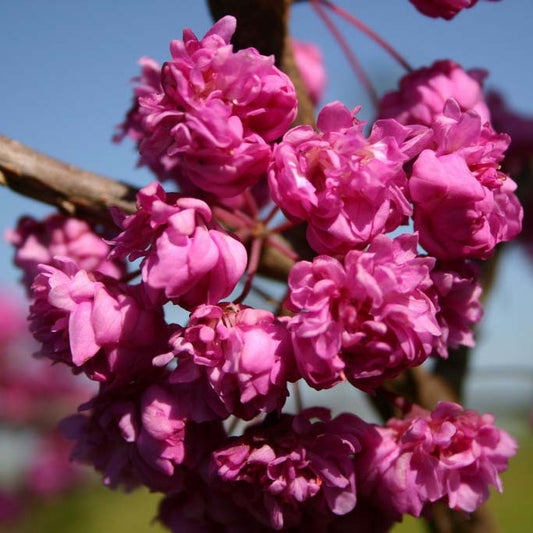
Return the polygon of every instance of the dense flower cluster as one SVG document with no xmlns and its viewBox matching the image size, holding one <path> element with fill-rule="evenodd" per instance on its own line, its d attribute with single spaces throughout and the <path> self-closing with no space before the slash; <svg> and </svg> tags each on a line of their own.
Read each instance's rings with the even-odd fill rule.
<svg viewBox="0 0 533 533">
<path fill-rule="evenodd" d="M 30 309 L 30 328 L 36 339 L 42 343 L 41 354 L 71 366 L 76 370 L 85 372 L 91 379 L 104 382 L 116 379 L 126 382 L 136 375 L 141 375 L 151 368 L 151 359 L 166 348 L 167 329 L 162 310 L 146 308 L 139 287 L 122 284 L 112 278 L 108 278 L 82 270 L 71 259 L 56 257 L 55 261 L 58 266 L 42 265 L 33 285 L 34 301 Z"/>
<path fill-rule="evenodd" d="M 269 412 L 281 409 L 288 395 L 287 381 L 296 381 L 291 341 L 284 322 L 277 318 L 270 312 L 232 304 L 224 304 L 220 306 L 200 305 L 191 314 L 188 326 L 170 341 L 178 358 L 178 368 L 174 371 L 171 379 L 182 383 L 197 379 L 200 374 L 205 374 L 208 382 L 222 402 L 229 413 L 247 420 L 251 419 L 261 412 Z"/>
<path fill-rule="evenodd" d="M 117 222 L 125 230 L 114 239 L 113 257 L 129 257 L 131 261 L 142 257 L 141 268 L 144 288 L 154 305 L 169 300 L 188 308 L 205 302 L 214 304 L 231 293 L 246 268 L 247 255 L 244 246 L 236 239 L 224 232 L 213 220 L 209 206 L 203 201 L 165 192 L 159 184 L 153 183 L 140 191 L 137 196 L 138 211 L 128 217 L 115 210 Z"/>
<path fill-rule="evenodd" d="M 118 279 L 126 272 L 124 266 L 120 261 L 107 259 L 111 248 L 85 221 L 56 214 L 48 217 L 42 221 L 38 221 L 28 216 L 23 217 L 19 220 L 16 228 L 6 232 L 6 238 L 16 249 L 14 264 L 23 271 L 23 282 L 29 292 L 34 279 L 38 272 L 37 265 L 42 264 L 51 264 L 54 256 L 62 256 L 71 258 L 82 268 L 89 271 L 96 271 Z"/>
<path fill-rule="evenodd" d="M 234 17 L 223 17 L 200 40 L 189 30 L 171 44 L 171 59 L 162 66 L 143 57 L 133 104 L 116 138 L 130 137 L 137 143 L 142 163 L 149 165 L 159 179 L 173 179 L 182 192 L 166 192 L 157 181 L 139 190 L 135 212 L 112 210 L 118 234 L 101 236 L 85 222 L 57 215 L 40 222 L 24 218 L 9 237 L 16 247 L 16 261 L 32 284 L 30 328 L 40 344 L 39 355 L 98 381 L 98 392 L 62 423 L 62 432 L 74 442 L 73 459 L 94 466 L 110 488 L 145 486 L 164 495 L 157 518 L 172 531 L 211 532 L 311 531 L 316 533 L 385 532 L 406 513 L 419 516 L 439 500 L 452 508 L 471 513 L 486 499 L 490 484 L 501 490 L 499 475 L 517 448 L 511 437 L 494 426 L 493 418 L 444 402 L 431 412 L 416 406 L 407 414 L 407 402 L 388 389 L 387 381 L 433 357 L 454 357 L 453 349 L 474 345 L 473 327 L 483 315 L 477 260 L 487 260 L 499 243 L 513 239 L 521 229 L 522 209 L 515 194 L 516 183 L 501 169 L 510 136 L 494 131 L 482 90 L 483 71 L 468 71 L 448 59 L 406 75 L 397 91 L 384 95 L 378 120 L 368 129 L 342 102 L 329 103 L 318 115 L 317 126 L 290 126 L 296 114 L 296 94 L 290 79 L 275 67 L 274 60 L 251 48 L 234 51 L 230 41 L 236 29 Z M 345 381 L 404 410 L 404 418 L 391 418 L 384 426 L 370 425 L 350 412 L 333 417 L 326 408 L 303 409 L 295 393 L 295 416 L 282 412 L 293 384 L 301 379 L 318 391 Z M 279 303 L 277 312 L 252 306 L 264 293 L 254 276 L 276 272 L 278 257 L 288 284 L 285 301 Z M 316 104 L 325 80 L 316 49 L 294 43 L 296 60 Z M 449 18 L 475 2 L 412 2 L 429 15 Z M 46 472 L 54 457 L 35 466 L 35 472 Z M 60 486 L 63 478 L 43 475 L 43 480 Z M 0 505 L 8 515 L 10 502 L 0 494 Z M 127 274 L 126 258 L 138 268 Z M 0 407 L 9 413 L 9 401 Z"/>
<path fill-rule="evenodd" d="M 331 387 L 345 378 L 364 390 L 372 389 L 409 367 L 420 365 L 430 354 L 441 334 L 436 317 L 436 309 L 428 292 L 432 285 L 430 274 L 435 259 L 417 256 L 417 235 L 404 235 L 392 240 L 384 235 L 376 237 L 366 252 L 352 251 L 347 254 L 343 264 L 329 256 L 318 256 L 312 263 L 300 262 L 292 269 L 289 279 L 291 309 L 299 313 L 288 323 L 293 339 L 298 367 L 306 380 L 316 388 Z"/>
<path fill-rule="evenodd" d="M 269 171 L 269 181 L 273 197 L 290 219 L 308 221 L 307 238 L 309 243 L 318 253 L 345 253 L 355 247 L 360 248 L 366 246 L 378 234 L 394 230 L 412 211 L 405 194 L 407 180 L 402 167 L 407 158 L 405 144 L 412 143 L 413 132 L 411 128 L 403 127 L 395 121 L 380 121 L 374 127 L 368 139 L 363 134 L 364 123 L 357 120 L 343 104 L 336 102 L 326 106 L 319 115 L 317 125 L 321 132 L 317 133 L 309 126 L 300 126 L 289 131 L 275 148 Z"/>
<path fill-rule="evenodd" d="M 137 91 L 134 106 L 122 128 L 124 132 L 138 142 L 143 163 L 162 170 L 161 178 L 172 178 L 186 188 L 192 184 L 201 190 L 223 197 L 232 197 L 259 181 L 266 169 L 270 156 L 270 143 L 283 134 L 296 115 L 296 94 L 290 79 L 274 66 L 274 58 L 263 56 L 251 48 L 234 52 L 229 41 L 235 30 L 236 20 L 232 17 L 223 17 L 200 41 L 189 29 L 184 32 L 183 41 L 173 40 L 170 47 L 172 59 L 165 63 L 156 77 L 154 62 L 143 60 L 142 86 Z"/>
<path fill-rule="evenodd" d="M 471 410 L 464 411 L 461 406 L 448 402 L 441 402 L 432 413 L 420 409 L 416 410 L 403 420 L 390 419 L 385 427 L 375 426 L 375 432 L 369 431 L 365 434 L 366 442 L 359 460 L 362 491 L 385 511 L 400 516 L 406 513 L 419 517 L 427 504 L 444 499 L 451 508 L 471 513 L 489 497 L 489 484 L 502 491 L 499 473 L 507 468 L 508 459 L 516 453 L 517 444 L 507 433 L 494 426 L 494 418 L 490 415 L 481 415 Z"/>
</svg>

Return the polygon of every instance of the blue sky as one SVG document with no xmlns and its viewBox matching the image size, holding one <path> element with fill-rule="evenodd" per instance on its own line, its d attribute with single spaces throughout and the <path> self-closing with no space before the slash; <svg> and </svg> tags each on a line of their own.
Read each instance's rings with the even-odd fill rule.
<svg viewBox="0 0 533 533">
<path fill-rule="evenodd" d="M 130 103 L 131 90 L 127 80 L 138 73 L 136 60 L 144 54 L 163 62 L 168 56 L 168 41 L 180 37 L 183 27 L 190 27 L 201 36 L 211 24 L 203 1 L 167 0 L 140 1 L 136 0 L 93 1 L 51 0 L 44 2 L 20 0 L 0 3 L 2 65 L 0 69 L 0 132 L 42 151 L 82 167 L 141 185 L 152 180 L 147 170 L 135 168 L 136 157 L 131 144 L 113 145 L 110 141 L 114 125 L 120 122 Z M 501 88 L 516 109 L 533 115 L 533 72 L 531 56 L 533 51 L 533 1 L 525 0 L 480 1 L 476 7 L 462 13 L 451 22 L 429 19 L 419 14 L 407 0 L 338 0 L 338 4 L 349 10 L 389 40 L 415 67 L 429 64 L 439 58 L 452 58 L 467 67 L 483 67 L 490 71 L 487 86 Z M 502 265 L 502 275 L 491 300 L 483 328 L 484 335 L 476 355 L 476 364 L 527 365 L 533 369 L 530 329 L 533 321 L 529 303 L 533 300 L 533 266 L 517 247 L 509 250 Z M 350 107 L 363 104 L 362 118 L 370 119 L 373 113 L 370 103 L 349 69 L 348 64 L 309 5 L 299 4 L 294 7 L 291 24 L 294 35 L 304 40 L 313 40 L 323 48 L 330 81 L 326 101 L 338 99 Z M 381 93 L 392 86 L 403 71 L 391 58 L 360 34 L 341 23 L 341 28 Z M 1 189 L 0 229 L 5 230 L 21 214 L 44 215 L 50 209 Z M 11 250 L 1 243 L 0 283 L 12 285 L 18 274 L 10 264 Z M 516 384 L 519 389 L 532 385 L 525 381 Z"/>
</svg>

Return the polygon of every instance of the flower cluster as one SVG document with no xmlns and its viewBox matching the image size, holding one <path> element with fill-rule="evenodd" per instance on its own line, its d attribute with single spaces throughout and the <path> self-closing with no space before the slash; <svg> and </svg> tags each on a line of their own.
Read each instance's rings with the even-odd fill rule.
<svg viewBox="0 0 533 533">
<path fill-rule="evenodd" d="M 449 20 L 456 16 L 461 10 L 470 8 L 477 4 L 478 0 L 409 0 L 423 14 L 433 18 L 441 18 Z M 498 0 L 487 0 L 490 1 L 500 1 Z"/>
<path fill-rule="evenodd" d="M 296 415 L 283 412 L 295 382 L 304 381 L 315 390 L 329 389 L 344 381 L 404 409 L 407 404 L 386 388 L 405 370 L 422 365 L 430 356 L 452 358 L 457 347 L 475 345 L 473 328 L 482 316 L 478 261 L 488 259 L 498 244 L 513 239 L 521 229 L 522 209 L 515 194 L 516 183 L 501 169 L 510 136 L 494 131 L 481 86 L 485 72 L 468 71 L 448 59 L 409 74 L 380 103 L 380 118 L 365 132 L 365 123 L 339 101 L 327 104 L 319 114 L 316 126 L 290 127 L 296 113 L 296 91 L 289 78 L 254 48 L 235 51 L 230 43 L 237 21 L 224 16 L 200 40 L 189 30 L 171 44 L 171 59 L 162 66 L 143 57 L 132 106 L 116 138 L 130 137 L 137 143 L 142 163 L 150 166 L 159 179 L 172 179 L 181 192 L 166 192 L 157 181 L 139 190 L 135 212 L 112 211 L 118 233 L 100 235 L 84 222 L 56 215 L 41 223 L 25 218 L 9 238 L 17 247 L 16 262 L 33 278 L 30 328 L 40 344 L 39 354 L 99 383 L 98 393 L 62 423 L 62 432 L 75 442 L 73 458 L 102 472 L 105 485 L 130 489 L 142 485 L 163 495 L 158 519 L 173 531 L 368 531 L 386 531 L 406 513 L 418 516 L 440 500 L 452 508 L 472 513 L 487 497 L 489 484 L 501 489 L 499 475 L 517 448 L 511 437 L 494 426 L 492 418 L 443 402 L 432 412 L 417 407 L 383 426 L 370 425 L 350 412 L 333 417 L 326 408 L 302 409 L 295 393 Z M 294 43 L 298 63 L 315 104 L 324 85 L 315 50 Z M 256 306 L 259 296 L 269 302 L 255 276 L 277 273 L 282 262 L 286 297 L 275 312 Z M 476 2 L 412 2 L 429 15 L 448 17 Z M 135 265 L 128 274 L 126 259 Z"/>
</svg>

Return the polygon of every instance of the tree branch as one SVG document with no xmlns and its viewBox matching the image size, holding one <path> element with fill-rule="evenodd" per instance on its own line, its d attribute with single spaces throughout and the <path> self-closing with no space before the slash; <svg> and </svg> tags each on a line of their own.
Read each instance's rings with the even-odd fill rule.
<svg viewBox="0 0 533 533">
<path fill-rule="evenodd" d="M 51 205 L 70 215 L 106 223 L 112 222 L 108 208 L 115 205 L 130 213 L 135 211 L 135 195 L 137 191 L 133 186 L 81 169 L 45 155 L 4 136 L 0 135 L 0 183 L 21 194 Z"/>
</svg>

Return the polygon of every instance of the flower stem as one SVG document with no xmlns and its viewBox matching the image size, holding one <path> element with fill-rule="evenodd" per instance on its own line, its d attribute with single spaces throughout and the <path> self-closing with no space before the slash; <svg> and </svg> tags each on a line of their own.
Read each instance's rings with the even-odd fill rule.
<svg viewBox="0 0 533 533">
<path fill-rule="evenodd" d="M 403 68 L 409 72 L 414 71 L 410 65 L 400 53 L 398 52 L 386 41 L 378 34 L 353 15 L 342 8 L 334 4 L 328 0 L 318 0 L 324 5 L 328 7 L 332 11 L 351 24 L 366 35 L 380 46 L 392 56 Z"/>
<path fill-rule="evenodd" d="M 321 5 L 322 0 L 311 0 L 311 5 L 326 25 L 342 49 L 352 68 L 357 77 L 363 85 L 375 107 L 377 108 L 379 101 L 378 95 L 370 80 L 355 54 L 351 49 L 342 35 Z"/>
</svg>

